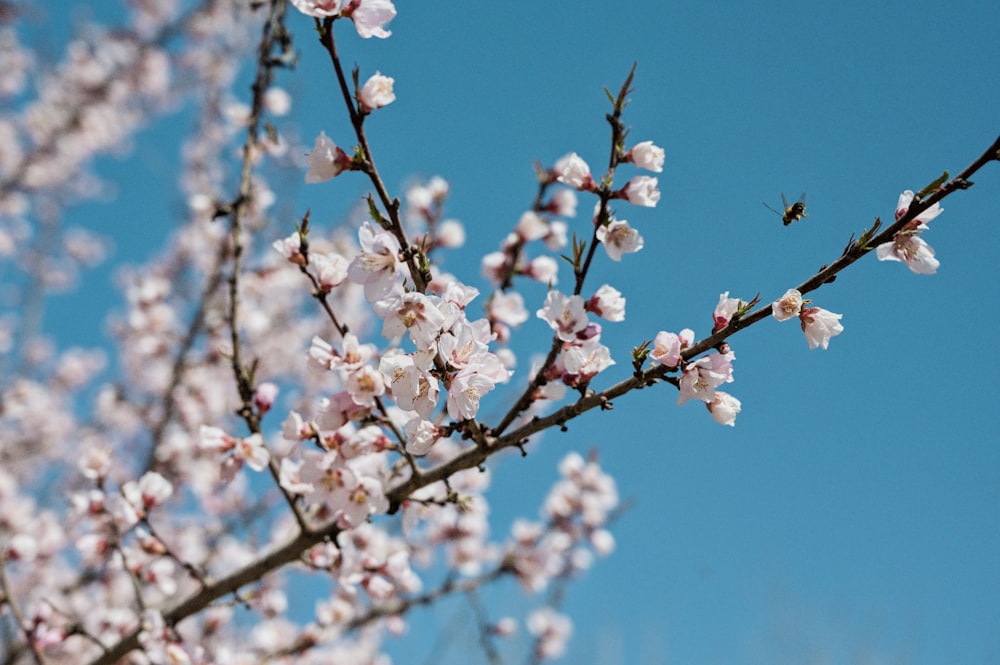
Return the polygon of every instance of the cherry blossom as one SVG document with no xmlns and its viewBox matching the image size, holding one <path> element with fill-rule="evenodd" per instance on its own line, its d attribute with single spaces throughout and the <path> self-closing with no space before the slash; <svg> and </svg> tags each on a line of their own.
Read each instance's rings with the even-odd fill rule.
<svg viewBox="0 0 1000 665">
<path fill-rule="evenodd" d="M 394 236 L 382 230 L 376 230 L 370 223 L 365 222 L 358 231 L 361 248 L 360 254 L 352 260 L 348 269 L 348 276 L 353 282 L 364 285 L 366 299 L 370 302 L 374 302 L 388 295 L 398 284 L 397 274 L 401 269 L 398 256 L 400 250 L 398 242 Z"/>
<path fill-rule="evenodd" d="M 523 274 L 534 279 L 540 283 L 552 286 L 557 283 L 558 264 L 552 257 L 546 256 L 539 256 L 532 260 L 524 269 Z"/>
<path fill-rule="evenodd" d="M 394 78 L 384 76 L 377 72 L 376 74 L 370 77 L 361 88 L 359 95 L 359 99 L 363 107 L 369 111 L 381 108 L 395 101 L 396 97 L 393 91 Z"/>
<path fill-rule="evenodd" d="M 560 189 L 553 193 L 551 198 L 545 208 L 545 210 L 555 215 L 572 218 L 576 216 L 578 202 L 578 198 L 576 192 L 570 189 Z"/>
<path fill-rule="evenodd" d="M 719 301 L 713 313 L 713 333 L 723 329 L 728 326 L 730 321 L 742 304 L 741 300 L 728 297 L 730 296 L 728 291 L 720 295 Z"/>
<path fill-rule="evenodd" d="M 653 144 L 653 141 L 643 141 L 633 146 L 627 154 L 629 158 L 637 167 L 656 172 L 662 172 L 665 158 L 665 153 L 663 149 Z"/>
<path fill-rule="evenodd" d="M 549 290 L 543 307 L 536 312 L 536 316 L 545 321 L 557 334 L 560 340 L 569 341 L 576 339 L 578 333 L 582 332 L 588 324 L 585 303 L 581 297 L 577 295 L 568 296 L 556 290 Z"/>
<path fill-rule="evenodd" d="M 314 147 L 307 157 L 307 163 L 308 169 L 305 175 L 305 183 L 310 184 L 320 183 L 333 178 L 351 167 L 352 162 L 351 157 L 329 139 L 322 131 L 315 141 Z"/>
<path fill-rule="evenodd" d="M 785 321 L 790 319 L 799 315 L 804 303 L 800 292 L 795 289 L 789 289 L 780 299 L 772 303 L 772 314 L 775 319 L 779 321 Z"/>
<path fill-rule="evenodd" d="M 599 227 L 596 232 L 596 237 L 603 245 L 609 257 L 614 261 L 620 261 L 623 254 L 636 252 L 642 249 L 644 245 L 644 240 L 637 230 L 633 229 L 626 220 L 612 220 L 608 225 Z"/>
<path fill-rule="evenodd" d="M 343 4 L 341 11 L 342 15 L 350 18 L 354 21 L 357 32 L 363 38 L 377 37 L 386 38 L 390 36 L 391 32 L 385 29 L 384 25 L 393 19 L 397 13 L 391 0 L 341 0 Z"/>
<path fill-rule="evenodd" d="M 567 643 L 572 632 L 572 623 L 568 616 L 555 612 L 551 607 L 543 607 L 529 615 L 527 622 L 528 631 L 536 638 L 536 653 L 541 660 L 553 660 L 561 657 L 566 651 Z"/>
<path fill-rule="evenodd" d="M 918 228 L 926 228 L 926 224 L 941 214 L 943 210 L 939 203 L 934 203 L 914 218 L 911 222 Z M 895 211 L 895 219 L 900 220 L 907 213 L 915 195 L 911 190 L 905 190 L 899 197 Z"/>
<path fill-rule="evenodd" d="M 914 232 L 901 231 L 895 235 L 892 241 L 878 245 L 875 252 L 880 261 L 903 261 L 911 271 L 917 274 L 935 274 L 941 263 L 935 258 L 934 250 L 921 238 Z"/>
<path fill-rule="evenodd" d="M 577 153 L 572 152 L 557 160 L 553 170 L 554 177 L 560 182 L 581 191 L 589 191 L 595 189 L 596 185 L 591 174 L 589 166 Z"/>
<path fill-rule="evenodd" d="M 845 329 L 839 322 L 842 316 L 817 307 L 802 308 L 799 316 L 802 329 L 805 334 L 810 350 L 819 347 L 827 349 L 831 337 L 838 335 Z"/>
<path fill-rule="evenodd" d="M 264 382 L 259 384 L 254 392 L 254 404 L 260 414 L 267 413 L 272 407 L 279 393 L 279 389 L 277 385 L 271 382 Z"/>
<path fill-rule="evenodd" d="M 657 362 L 669 367 L 676 367 L 681 359 L 681 352 L 692 344 L 694 340 L 694 332 L 689 329 L 684 329 L 678 334 L 662 331 L 658 332 L 654 339 L 650 357 Z"/>
<path fill-rule="evenodd" d="M 374 309 L 377 315 L 383 319 L 382 336 L 388 339 L 393 339 L 407 332 L 418 349 L 429 349 L 434 345 L 442 331 L 445 323 L 445 317 L 439 309 L 440 298 L 429 296 L 416 292 L 412 292 L 397 296 L 392 296 L 374 303 Z"/>
<path fill-rule="evenodd" d="M 340 15 L 340 6 L 343 0 L 292 0 L 292 5 L 301 12 L 307 15 L 320 18 L 329 17 L 334 17 Z"/>
<path fill-rule="evenodd" d="M 723 425 L 735 426 L 735 421 L 736 415 L 741 411 L 741 401 L 730 395 L 722 391 L 716 390 L 713 397 L 712 401 L 707 403 L 706 405 L 712 416 L 717 422 Z"/>
<path fill-rule="evenodd" d="M 611 357 L 609 349 L 597 341 L 598 337 L 594 337 L 581 344 L 573 344 L 564 349 L 561 360 L 563 370 L 562 381 L 573 388 L 586 386 L 592 378 L 615 363 Z"/>
<path fill-rule="evenodd" d="M 635 176 L 629 182 L 622 191 L 621 196 L 634 205 L 649 207 L 655 207 L 660 199 L 660 192 L 658 188 L 658 182 L 657 178 L 648 176 Z"/>
<path fill-rule="evenodd" d="M 471 369 L 467 368 L 457 373 L 452 379 L 448 389 L 447 406 L 449 416 L 457 420 L 471 419 L 475 417 L 480 407 L 480 398 L 495 388 L 495 382 L 485 375 Z"/>
<path fill-rule="evenodd" d="M 625 320 L 625 306 L 626 300 L 622 295 L 620 291 L 606 284 L 600 287 L 586 304 L 586 309 L 596 315 L 613 322 L 619 322 Z"/>
<path fill-rule="evenodd" d="M 901 230 L 895 235 L 892 241 L 878 245 L 875 252 L 879 261 L 903 261 L 911 271 L 917 274 L 935 274 L 940 264 L 936 258 L 934 251 L 919 235 L 928 229 L 927 224 L 943 212 L 939 203 L 935 203 L 915 217 Z M 915 196 L 911 190 L 906 190 L 900 195 L 895 212 L 895 218 L 899 220 L 906 215 Z"/>
<path fill-rule="evenodd" d="M 681 405 L 691 399 L 696 399 L 710 404 L 714 399 L 716 388 L 723 383 L 733 381 L 731 363 L 733 356 L 732 352 L 725 353 L 713 352 L 687 364 L 684 369 L 680 382 L 680 394 L 677 404 Z"/>
</svg>

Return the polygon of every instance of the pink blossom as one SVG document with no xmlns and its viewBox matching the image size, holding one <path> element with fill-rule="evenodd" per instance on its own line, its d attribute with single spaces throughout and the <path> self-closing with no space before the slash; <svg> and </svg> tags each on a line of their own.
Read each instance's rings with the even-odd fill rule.
<svg viewBox="0 0 1000 665">
<path fill-rule="evenodd" d="M 289 261 L 297 265 L 305 265 L 307 261 L 301 250 L 301 234 L 297 231 L 287 237 L 273 242 L 271 246 Z"/>
<path fill-rule="evenodd" d="M 348 371 L 345 382 L 345 388 L 357 405 L 374 408 L 375 404 L 375 399 L 385 393 L 385 386 L 381 374 L 374 368 L 366 366 Z"/>
<path fill-rule="evenodd" d="M 494 388 L 494 381 L 470 368 L 466 368 L 457 373 L 453 378 L 448 388 L 447 409 L 450 417 L 455 420 L 464 420 L 474 418 L 478 412 L 481 398 Z"/>
<path fill-rule="evenodd" d="M 411 454 L 419 456 L 426 455 L 430 450 L 434 443 L 441 437 L 442 433 L 440 427 L 429 421 L 422 418 L 414 418 L 406 423 L 405 430 L 407 437 L 406 446 L 406 450 Z"/>
<path fill-rule="evenodd" d="M 312 492 L 315 488 L 312 484 L 302 481 L 300 472 L 304 462 L 301 460 L 294 460 L 287 458 L 283 458 L 280 463 L 279 482 L 282 488 L 291 494 L 302 495 Z"/>
<path fill-rule="evenodd" d="M 564 373 L 562 378 L 563 382 L 572 387 L 578 387 L 586 385 L 592 378 L 615 363 L 611 357 L 609 349 L 592 338 L 581 345 L 571 345 L 565 348 L 562 355 L 562 362 Z"/>
<path fill-rule="evenodd" d="M 840 334 L 844 329 L 839 321 L 843 316 L 816 307 L 803 308 L 799 316 L 802 328 L 806 336 L 810 349 L 814 349 L 820 346 L 824 349 L 828 348 L 830 338 Z"/>
<path fill-rule="evenodd" d="M 648 176 L 635 176 L 629 182 L 622 191 L 622 194 L 631 204 L 646 207 L 655 207 L 661 196 L 657 186 L 658 182 L 657 178 Z"/>
<path fill-rule="evenodd" d="M 444 316 L 438 308 L 439 298 L 416 292 L 411 292 L 398 296 L 393 296 L 377 301 L 374 305 L 375 312 L 383 320 L 382 335 L 389 340 L 408 332 L 411 339 L 418 349 L 430 349 L 435 343 L 443 328 L 445 321 Z"/>
<path fill-rule="evenodd" d="M 285 89 L 277 87 L 269 87 L 265 93 L 264 99 L 264 103 L 268 111 L 276 116 L 284 116 L 291 110 L 292 102 L 292 97 Z"/>
<path fill-rule="evenodd" d="M 543 284 L 552 286 L 557 283 L 558 264 L 552 257 L 543 255 L 535 258 L 525 267 L 524 272 L 525 275 Z"/>
<path fill-rule="evenodd" d="M 310 439 L 316 434 L 316 430 L 315 425 L 311 422 L 304 421 L 301 415 L 295 411 L 291 411 L 282 424 L 282 437 L 288 441 L 298 441 Z"/>
<path fill-rule="evenodd" d="M 668 367 L 675 367 L 680 363 L 682 351 L 693 343 L 694 332 L 689 329 L 683 329 L 679 335 L 664 331 L 659 331 L 654 339 L 650 357 L 654 360 Z"/>
<path fill-rule="evenodd" d="M 383 107 L 395 101 L 396 97 L 393 90 L 394 79 L 390 77 L 384 76 L 377 72 L 376 74 L 370 77 L 363 86 L 359 94 L 359 98 L 362 105 L 365 109 L 369 111 Z"/>
<path fill-rule="evenodd" d="M 574 190 L 566 189 L 560 189 L 553 193 L 552 197 L 545 207 L 546 211 L 558 216 L 569 217 L 575 217 L 577 209 L 578 201 L 577 195 Z"/>
<path fill-rule="evenodd" d="M 516 633 L 518 624 L 516 620 L 512 617 L 502 617 L 490 626 L 490 633 L 499 637 L 507 637 Z"/>
<path fill-rule="evenodd" d="M 536 638 L 535 651 L 540 660 L 552 660 L 560 658 L 565 652 L 569 638 L 572 633 L 572 623 L 568 616 L 558 613 L 550 607 L 544 607 L 532 612 L 527 619 L 527 629 Z"/>
<path fill-rule="evenodd" d="M 140 515 L 144 515 L 147 510 L 165 502 L 173 494 L 173 485 L 162 475 L 154 471 L 148 471 L 137 481 L 130 481 L 121 487 L 122 494 L 126 500 Z"/>
<path fill-rule="evenodd" d="M 922 212 L 912 220 L 911 225 L 922 230 L 926 229 L 926 224 L 941 214 L 943 210 L 939 203 L 935 203 Z M 895 211 L 895 219 L 899 220 L 906 214 L 915 196 L 911 190 L 907 190 L 900 194 Z"/>
<path fill-rule="evenodd" d="M 558 220 L 551 220 L 548 225 L 546 234 L 543 238 L 543 242 L 549 250 L 555 251 L 565 247 L 568 241 L 568 226 L 564 221 Z M 569 190 L 560 190 L 563 191 L 571 191 Z"/>
<path fill-rule="evenodd" d="M 379 369 L 398 406 L 408 411 L 415 411 L 425 418 L 429 418 L 437 403 L 440 388 L 437 379 L 429 372 L 433 365 L 433 351 L 420 351 L 411 355 L 397 349 L 386 352 L 380 360 Z"/>
<path fill-rule="evenodd" d="M 388 38 L 392 33 L 384 28 L 384 24 L 392 20 L 396 15 L 396 10 L 391 0 L 340 0 L 345 3 L 341 14 L 354 20 L 356 30 L 361 37 L 366 39 L 371 37 Z"/>
<path fill-rule="evenodd" d="M 453 249 L 462 247 L 465 243 L 466 239 L 466 233 L 463 224 L 457 220 L 451 219 L 443 220 L 438 226 L 434 244 L 439 247 Z"/>
<path fill-rule="evenodd" d="M 314 148 L 307 158 L 308 169 L 305 175 L 305 183 L 312 184 L 322 182 L 333 178 L 351 167 L 351 158 L 322 132 L 315 140 Z"/>
<path fill-rule="evenodd" d="M 348 277 L 349 263 L 346 258 L 336 253 L 310 252 L 309 261 L 313 269 L 313 273 L 319 284 L 319 288 L 324 292 L 329 292 L 344 282 Z"/>
<path fill-rule="evenodd" d="M 601 286 L 586 304 L 586 309 L 596 315 L 613 322 L 619 322 L 624 320 L 626 299 L 622 296 L 621 292 L 606 284 Z"/>
<path fill-rule="evenodd" d="M 547 322 L 562 341 L 573 341 L 581 331 L 585 329 L 588 323 L 584 300 L 578 295 L 567 296 L 556 290 L 549 290 L 543 307 L 536 312 L 536 316 Z"/>
<path fill-rule="evenodd" d="M 271 382 L 264 382 L 258 385 L 254 393 L 254 403 L 259 413 L 264 414 L 270 410 L 274 403 L 279 393 L 279 389 L 277 385 Z"/>
<path fill-rule="evenodd" d="M 476 333 L 476 329 L 466 322 L 459 322 L 448 332 L 442 334 L 438 344 L 438 348 L 443 358 L 452 368 L 460 369 L 475 363 L 480 355 L 488 351 L 487 343 Z"/>
<path fill-rule="evenodd" d="M 785 321 L 799 315 L 803 304 L 803 300 L 800 292 L 795 289 L 789 289 L 780 299 L 772 303 L 772 314 L 775 319 L 779 321 Z"/>
<path fill-rule="evenodd" d="M 626 220 L 612 220 L 608 225 L 599 227 L 596 232 L 596 237 L 603 245 L 609 257 L 614 261 L 620 261 L 623 254 L 636 252 L 642 249 L 644 241 L 638 231 L 630 227 Z"/>
<path fill-rule="evenodd" d="M 493 319 L 515 328 L 528 320 L 529 314 L 524 305 L 523 295 L 515 291 L 502 292 L 497 290 L 489 299 L 487 306 L 488 315 Z"/>
<path fill-rule="evenodd" d="M 725 425 L 734 426 L 736 415 L 741 411 L 741 401 L 726 392 L 716 390 L 711 402 L 705 403 L 712 416 L 718 423 Z"/>
<path fill-rule="evenodd" d="M 400 247 L 396 237 L 383 230 L 376 230 L 367 220 L 358 231 L 361 252 L 351 263 L 348 269 L 348 275 L 352 282 L 365 285 L 365 298 L 372 303 L 388 295 L 397 285 L 397 273 L 400 268 L 398 257 Z"/>
<path fill-rule="evenodd" d="M 713 313 L 713 326 L 712 333 L 716 332 L 726 327 L 741 305 L 742 301 L 738 299 L 730 298 L 728 291 L 720 295 L 719 301 Z"/>
<path fill-rule="evenodd" d="M 338 16 L 340 12 L 340 6 L 341 0 L 291 0 L 294 7 L 304 14 L 311 16 L 320 18 Z"/>
<path fill-rule="evenodd" d="M 714 352 L 690 363 L 685 367 L 680 382 L 680 394 L 677 404 L 681 405 L 692 398 L 708 403 L 714 400 L 715 388 L 725 382 L 732 381 L 732 371 L 729 354 L 722 354 Z"/>
<path fill-rule="evenodd" d="M 412 184 L 405 192 L 407 205 L 409 209 L 408 214 L 414 215 L 428 219 L 436 216 L 435 211 L 441 206 L 448 196 L 450 187 L 448 181 L 439 176 L 434 176 L 425 184 Z"/>
<path fill-rule="evenodd" d="M 655 172 L 662 172 L 665 156 L 664 149 L 654 145 L 652 141 L 643 141 L 632 147 L 628 154 L 629 159 L 638 167 Z"/>
<path fill-rule="evenodd" d="M 877 246 L 876 255 L 880 261 L 903 261 L 911 271 L 917 274 L 935 274 L 941 263 L 935 258 L 934 250 L 921 238 L 915 232 L 901 231 L 894 236 L 892 241 Z"/>
<path fill-rule="evenodd" d="M 569 186 L 582 191 L 592 191 L 597 188 L 591 174 L 589 165 L 574 152 L 566 155 L 558 160 L 553 169 L 553 173 L 558 181 Z"/>
<path fill-rule="evenodd" d="M 370 406 L 359 405 L 347 391 L 342 391 L 332 395 L 322 402 L 322 410 L 317 418 L 317 424 L 324 430 L 336 430 L 349 422 L 356 422 L 368 416 L 371 411 Z"/>
<path fill-rule="evenodd" d="M 541 239 L 548 233 L 548 224 L 541 216 L 532 211 L 526 211 L 521 217 L 515 227 L 515 231 L 520 239 L 525 242 Z"/>
</svg>

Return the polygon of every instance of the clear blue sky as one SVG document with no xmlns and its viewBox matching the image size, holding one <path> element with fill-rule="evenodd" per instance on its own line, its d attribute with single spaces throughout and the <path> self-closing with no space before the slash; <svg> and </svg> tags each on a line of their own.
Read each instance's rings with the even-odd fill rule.
<svg viewBox="0 0 1000 665">
<path fill-rule="evenodd" d="M 951 196 L 926 237 L 942 264 L 937 276 L 916 276 L 900 264 L 867 259 L 813 296 L 818 305 L 843 314 L 844 332 L 824 351 L 810 351 L 795 323 L 765 322 L 733 338 L 736 380 L 728 389 L 744 402 L 735 428 L 720 427 L 697 403 L 675 408 L 676 390 L 664 385 L 620 400 L 613 412 L 593 414 L 545 437 L 528 458 L 499 459 L 492 495 L 498 534 L 516 514 L 534 515 L 564 452 L 595 448 L 633 506 L 617 525 L 618 551 L 570 589 L 566 605 L 577 626 L 566 662 L 583 664 L 988 663 L 1000 662 L 1000 442 L 997 433 L 997 264 L 1000 164 L 982 170 L 971 190 Z M 470 237 L 466 251 L 448 256 L 446 268 L 480 287 L 478 256 L 494 248 L 535 196 L 532 161 L 550 163 L 571 150 L 602 166 L 608 153 L 607 101 L 600 87 L 618 88 L 634 61 L 638 63 L 633 101 L 625 116 L 633 141 L 652 139 L 667 150 L 661 204 L 654 210 L 618 207 L 646 238 L 646 249 L 616 265 L 601 256 L 591 284 L 612 283 L 628 297 L 627 322 L 605 325 L 605 339 L 619 363 L 607 383 L 628 373 L 627 350 L 665 328 L 707 334 L 718 293 L 773 299 L 829 261 L 878 214 L 889 220 L 899 192 L 923 186 L 946 169 L 957 172 L 978 156 L 999 132 L 1000 5 L 986 0 L 950 2 L 600 2 L 589 0 L 524 3 L 445 1 L 399 4 L 391 39 L 360 41 L 341 28 L 344 60 L 395 77 L 397 102 L 376 114 L 366 126 L 384 177 L 396 190 L 408 175 L 441 175 L 453 184 L 448 214 L 465 222 Z M 290 21 L 302 56 L 300 70 L 281 80 L 296 97 L 303 137 L 324 131 L 339 143 L 349 143 L 349 130 L 330 72 L 305 16 Z M 292 216 L 312 207 L 315 222 L 331 222 L 364 191 L 360 179 L 340 179 L 322 188 L 302 190 L 288 206 Z M 162 132 L 141 136 L 133 159 L 109 172 L 139 164 L 163 176 L 164 225 L 172 205 L 169 139 Z M 443 662 L 472 663 L 479 656 L 470 620 L 446 612 L 415 619 L 415 634 L 455 621 L 455 645 Z M 122 223 L 107 220 L 108 206 L 86 206 L 91 226 L 118 237 L 120 256 L 142 257 L 159 245 L 153 234 L 125 240 Z M 808 219 L 787 229 L 760 202 L 777 206 L 782 193 L 808 192 Z M 521 334 L 547 341 L 545 324 L 532 319 Z M 520 591 L 496 594 L 500 607 L 518 608 Z M 396 651 L 396 663 L 416 663 L 411 651 Z M 139 205 L 126 195 L 117 211 Z"/>
</svg>

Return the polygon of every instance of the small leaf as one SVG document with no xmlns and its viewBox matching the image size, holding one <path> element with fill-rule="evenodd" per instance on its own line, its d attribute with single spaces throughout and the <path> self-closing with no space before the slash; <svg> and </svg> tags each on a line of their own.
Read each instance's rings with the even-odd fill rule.
<svg viewBox="0 0 1000 665">
<path fill-rule="evenodd" d="M 915 195 L 915 199 L 921 199 L 926 196 L 935 192 L 947 181 L 950 176 L 949 172 L 945 170 L 942 175 L 923 188 Z"/>
</svg>

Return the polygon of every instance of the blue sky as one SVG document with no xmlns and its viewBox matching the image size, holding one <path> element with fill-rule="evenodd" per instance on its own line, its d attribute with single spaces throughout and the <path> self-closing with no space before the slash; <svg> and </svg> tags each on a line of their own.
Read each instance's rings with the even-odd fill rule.
<svg viewBox="0 0 1000 665">
<path fill-rule="evenodd" d="M 595 449 L 632 506 L 615 527 L 619 549 L 571 588 L 565 606 L 577 623 L 567 662 L 603 665 L 614 663 L 988 663 L 1000 660 L 1000 441 L 994 430 L 998 364 L 991 340 L 999 325 L 995 263 L 1000 171 L 994 163 L 980 172 L 974 188 L 950 197 L 925 238 L 936 250 L 942 268 L 930 278 L 869 257 L 813 296 L 817 305 L 843 314 L 844 332 L 824 351 L 809 351 L 797 325 L 766 321 L 732 338 L 737 379 L 729 388 L 744 404 L 735 428 L 719 427 L 696 403 L 676 408 L 676 390 L 664 385 L 619 399 L 613 412 L 587 415 L 564 433 L 548 433 L 527 457 L 497 460 L 493 494 L 497 531 L 518 514 L 534 515 L 563 453 Z M 362 41 L 339 25 L 343 56 L 366 76 L 377 70 L 396 79 L 397 102 L 373 115 L 366 127 L 384 178 L 399 193 L 406 177 L 442 175 L 453 185 L 447 212 L 467 224 L 468 246 L 446 258 L 446 268 L 482 288 L 477 257 L 494 249 L 534 197 L 533 160 L 548 164 L 574 150 L 597 168 L 609 152 L 604 86 L 617 90 L 633 62 L 638 62 L 633 100 L 624 117 L 633 141 L 652 139 L 667 151 L 659 208 L 617 208 L 645 236 L 646 249 L 616 265 L 601 255 L 589 284 L 611 283 L 629 298 L 626 323 L 605 325 L 605 340 L 619 364 L 605 380 L 609 384 L 628 373 L 628 349 L 661 331 L 691 327 L 703 337 L 720 292 L 772 300 L 837 257 L 847 240 L 879 215 L 888 220 L 901 190 L 918 189 L 948 168 L 954 175 L 980 154 L 998 134 L 1000 6 L 993 2 L 701 3 L 567 1 L 503 3 L 444 0 L 433 3 L 399 3 L 391 39 Z M 148 199 L 127 192 L 117 204 L 81 206 L 79 221 L 115 237 L 120 257 L 135 260 L 154 252 L 176 206 L 168 161 L 176 142 L 161 129 L 141 136 L 129 162 L 105 165 L 109 175 L 140 168 L 161 179 L 163 219 L 148 219 L 144 234 L 124 233 Z M 291 23 L 302 58 L 299 70 L 281 80 L 296 98 L 302 137 L 323 132 L 347 145 L 350 131 L 324 55 L 314 43 L 308 18 L 293 16 Z M 362 180 L 342 178 L 283 202 L 295 216 L 311 206 L 316 223 L 333 223 L 365 190 Z M 786 229 L 763 205 L 807 191 L 809 218 Z M 472 662 L 471 622 L 443 662 Z M 415 618 L 414 633 L 461 621 L 447 611 Z M 545 324 L 532 319 L 520 333 L 539 348 L 548 344 Z M 499 607 L 517 608 L 520 592 L 499 590 L 491 595 Z M 101 339 L 101 322 L 74 328 L 83 338 Z M 590 223 L 580 219 L 571 228 L 585 233 Z M 104 288 L 102 272 L 86 288 Z"/>
</svg>

